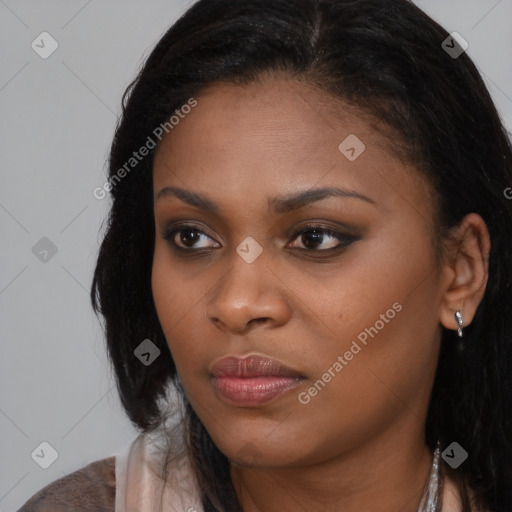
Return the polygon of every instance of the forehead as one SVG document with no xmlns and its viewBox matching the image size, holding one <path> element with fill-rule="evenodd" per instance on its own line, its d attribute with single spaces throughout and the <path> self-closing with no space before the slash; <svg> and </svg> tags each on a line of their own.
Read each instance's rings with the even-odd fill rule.
<svg viewBox="0 0 512 512">
<path fill-rule="evenodd" d="M 366 195 L 378 197 L 385 208 L 397 204 L 400 200 L 414 204 L 425 203 L 426 215 L 428 210 L 425 181 L 418 171 L 400 161 L 389 151 L 386 140 L 380 131 L 375 131 L 357 110 L 306 84 L 290 79 L 274 78 L 242 85 L 223 83 L 216 84 L 203 91 L 197 99 L 197 106 L 188 114 L 165 136 L 157 149 L 154 161 L 154 190 L 173 184 L 185 187 L 233 202 L 237 198 L 244 202 L 313 186 L 341 185 L 364 191 Z"/>
<path fill-rule="evenodd" d="M 237 153 L 241 158 L 245 155 L 253 161 L 264 157 L 261 152 L 263 146 L 267 150 L 266 159 L 281 155 L 282 159 L 297 160 L 320 160 L 326 149 L 344 133 L 358 133 L 360 137 L 375 144 L 384 142 L 356 115 L 321 91 L 306 84 L 285 78 L 276 79 L 268 78 L 242 86 L 229 83 L 217 83 L 203 91 L 197 100 L 198 104 L 164 139 L 156 153 L 172 153 L 181 161 L 185 156 L 189 161 L 196 156 L 202 157 L 211 153 L 217 160 L 224 153 Z M 186 148 L 181 145 L 185 142 L 199 147 L 200 153 L 186 154 Z"/>
</svg>

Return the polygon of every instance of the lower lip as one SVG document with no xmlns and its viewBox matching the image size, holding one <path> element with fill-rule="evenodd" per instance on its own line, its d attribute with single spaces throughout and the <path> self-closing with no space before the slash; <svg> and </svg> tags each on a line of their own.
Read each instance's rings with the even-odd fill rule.
<svg viewBox="0 0 512 512">
<path fill-rule="evenodd" d="M 302 378 L 297 378 L 270 376 L 263 376 L 261 377 L 248 377 L 244 378 L 236 377 L 222 377 L 212 378 L 212 384 L 218 395 L 222 400 L 230 405 L 243 406 L 247 407 L 260 405 L 268 402 L 294 388 L 301 382 Z"/>
</svg>

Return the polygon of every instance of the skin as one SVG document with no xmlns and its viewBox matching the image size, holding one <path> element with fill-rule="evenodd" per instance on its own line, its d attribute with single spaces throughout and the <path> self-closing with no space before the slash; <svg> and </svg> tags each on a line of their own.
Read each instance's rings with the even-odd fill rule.
<svg viewBox="0 0 512 512">
<path fill-rule="evenodd" d="M 430 187 L 416 169 L 393 156 L 382 135 L 356 111 L 305 84 L 282 76 L 269 76 L 248 85 L 216 84 L 197 97 L 198 104 L 161 142 L 154 159 L 154 209 L 156 233 L 152 279 L 152 287 L 157 312 L 187 397 L 219 449 L 231 460 L 231 476 L 244 512 L 321 511 L 416 511 L 433 457 L 424 442 L 424 425 L 438 357 L 442 325 L 456 330 L 455 311 L 462 308 L 465 325 L 471 322 L 486 287 L 489 235 L 484 222 L 476 213 L 468 215 L 457 230 L 458 240 L 448 245 L 442 261 L 436 265 L 432 237 L 434 209 Z M 219 400 L 208 378 L 212 363 L 222 356 L 260 354 L 278 359 L 307 377 L 298 387 L 259 407 L 232 407 Z M 305 405 L 298 400 L 349 348 L 363 330 L 374 325 L 396 302 L 403 306 L 325 387 Z M 351 197 L 329 196 L 287 213 L 276 213 L 268 207 L 268 200 L 313 188 L 341 186 L 367 196 L 373 203 Z M 291 236 L 292 232 L 314 224 L 358 236 L 339 252 L 323 250 L 339 244 L 339 240 L 324 233 L 316 250 L 310 235 Z M 172 238 L 190 252 L 178 253 L 164 237 L 166 228 L 188 221 L 201 231 L 191 245 L 207 251 L 194 257 L 183 231 Z M 215 214 L 169 194 L 156 198 L 163 187 L 176 187 L 208 197 L 220 207 Z M 355 134 L 367 147 L 356 160 L 350 162 L 337 147 L 350 134 Z M 263 253 L 249 264 L 235 250 L 250 235 L 263 247 Z"/>
</svg>

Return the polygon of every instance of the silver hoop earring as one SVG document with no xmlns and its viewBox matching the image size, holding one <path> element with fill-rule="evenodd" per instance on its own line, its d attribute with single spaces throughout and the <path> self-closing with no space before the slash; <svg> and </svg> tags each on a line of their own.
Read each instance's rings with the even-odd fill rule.
<svg viewBox="0 0 512 512">
<path fill-rule="evenodd" d="M 459 310 L 455 312 L 455 315 L 454 315 L 458 325 L 457 332 L 457 333 L 459 337 L 463 337 L 463 325 L 464 327 L 461 311 Z"/>
</svg>

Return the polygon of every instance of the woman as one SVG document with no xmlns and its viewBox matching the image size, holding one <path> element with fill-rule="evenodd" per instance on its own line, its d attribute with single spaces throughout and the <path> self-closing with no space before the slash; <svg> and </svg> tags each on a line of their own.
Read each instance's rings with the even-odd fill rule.
<svg viewBox="0 0 512 512">
<path fill-rule="evenodd" d="M 104 316 L 109 355 L 114 366 L 122 403 L 141 436 L 120 456 L 96 462 L 42 490 L 20 510 L 162 510 L 270 512 L 285 510 L 326 511 L 512 511 L 511 281 L 512 157 L 509 140 L 487 91 L 462 43 L 406 0 L 200 0 L 164 35 L 123 97 L 124 110 L 111 149 L 109 183 L 113 203 L 92 286 L 93 307 Z"/>
</svg>

